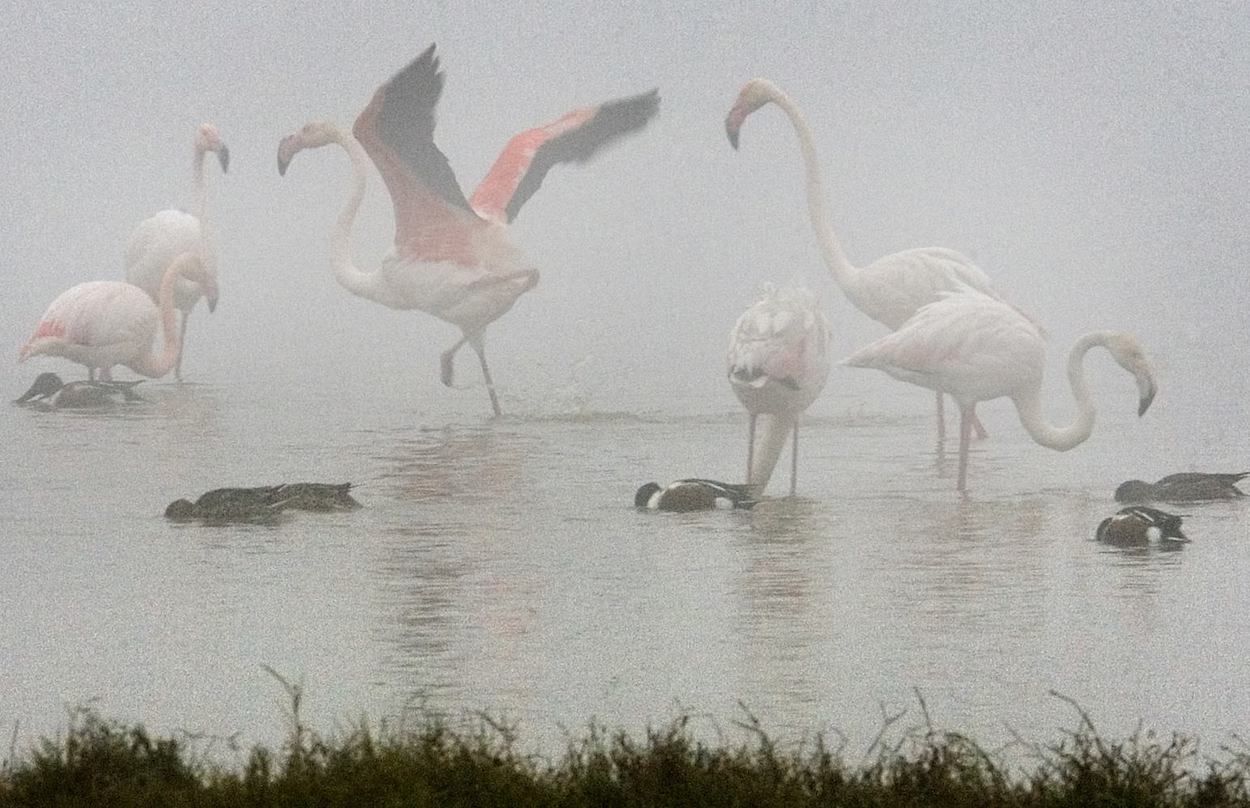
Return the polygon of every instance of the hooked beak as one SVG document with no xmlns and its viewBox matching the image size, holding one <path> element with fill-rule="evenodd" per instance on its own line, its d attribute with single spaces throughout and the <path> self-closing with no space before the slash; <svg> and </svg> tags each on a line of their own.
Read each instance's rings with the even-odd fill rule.
<svg viewBox="0 0 1250 808">
<path fill-rule="evenodd" d="M 738 106 L 734 106 L 728 114 L 725 121 L 725 128 L 727 137 L 732 148 L 737 151 L 739 144 L 739 132 L 742 124 L 745 118 L 745 113 L 740 110 Z"/>
<path fill-rule="evenodd" d="M 297 135 L 293 134 L 285 137 L 280 141 L 277 158 L 277 165 L 280 176 L 284 176 L 287 168 L 292 158 L 300 149 Z"/>
<path fill-rule="evenodd" d="M 223 143 L 216 151 L 217 157 L 223 173 L 228 173 L 229 157 L 229 148 Z"/>
<path fill-rule="evenodd" d="M 218 300 L 218 289 L 215 283 L 203 284 L 203 292 L 209 312 L 214 313 Z"/>
<path fill-rule="evenodd" d="M 1136 375 L 1137 386 L 1139 391 L 1139 404 L 1138 413 L 1139 417 L 1145 414 L 1151 405 L 1157 392 L 1157 388 L 1153 377 L 1145 372 Z"/>
</svg>

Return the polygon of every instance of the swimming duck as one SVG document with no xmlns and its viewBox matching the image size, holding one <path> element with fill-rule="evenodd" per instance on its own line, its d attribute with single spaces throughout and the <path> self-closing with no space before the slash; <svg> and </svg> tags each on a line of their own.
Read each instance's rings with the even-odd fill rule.
<svg viewBox="0 0 1250 808">
<path fill-rule="evenodd" d="M 167 518 L 180 521 L 199 519 L 210 521 L 266 521 L 276 518 L 283 510 L 292 509 L 315 511 L 351 510 L 362 506 L 350 493 L 351 483 L 332 484 L 320 483 L 295 483 L 267 486 L 214 489 L 204 494 L 193 503 L 185 498 L 170 503 L 165 512 Z"/>
<path fill-rule="evenodd" d="M 1132 506 L 1122 509 L 1113 516 L 1105 519 L 1100 523 L 1096 531 L 1096 540 L 1119 545 L 1143 545 L 1149 543 L 1152 530 L 1157 530 L 1157 540 L 1162 544 L 1186 543 L 1190 541 L 1181 529 L 1183 515 L 1173 514 L 1145 506 Z"/>
<path fill-rule="evenodd" d="M 742 484 L 731 484 L 702 478 L 688 478 L 676 481 L 663 488 L 655 482 L 646 483 L 637 490 L 634 502 L 636 507 L 667 511 L 682 512 L 720 508 L 735 508 L 748 509 L 754 506 L 753 486 Z"/>
<path fill-rule="evenodd" d="M 1238 498 L 1246 495 L 1235 484 L 1247 476 L 1250 472 L 1234 473 L 1215 473 L 1185 472 L 1165 476 L 1153 484 L 1139 480 L 1131 480 L 1123 483 L 1116 489 L 1114 499 L 1120 502 L 1147 502 L 1151 501 L 1184 502 Z"/>
<path fill-rule="evenodd" d="M 84 380 L 65 383 L 56 373 L 46 372 L 38 375 L 30 388 L 13 403 L 21 405 L 44 406 L 51 409 L 70 408 L 86 408 L 108 406 L 118 401 L 141 402 L 146 400 L 132 389 L 143 380 L 125 382 Z"/>
</svg>

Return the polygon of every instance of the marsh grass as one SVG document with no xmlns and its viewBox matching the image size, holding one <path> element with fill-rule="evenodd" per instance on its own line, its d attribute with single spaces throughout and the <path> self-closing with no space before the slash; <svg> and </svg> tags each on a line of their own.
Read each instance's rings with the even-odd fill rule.
<svg viewBox="0 0 1250 808">
<path fill-rule="evenodd" d="M 369 727 L 363 722 L 336 738 L 324 738 L 304 725 L 299 715 L 303 690 L 272 671 L 291 701 L 289 737 L 278 751 L 259 746 L 246 753 L 243 764 L 231 769 L 209 763 L 194 739 L 154 738 L 144 728 L 108 721 L 87 707 L 75 710 L 66 734 L 20 754 L 14 742 L 0 772 L 0 806 L 622 806 L 1040 806 L 1203 806 L 1250 805 L 1246 787 L 1250 753 L 1222 748 L 1220 760 L 1201 759 L 1196 742 L 1177 735 L 1163 737 L 1141 730 L 1120 741 L 1101 738 L 1088 715 L 1073 703 L 1079 725 L 1046 746 L 1018 740 L 1031 764 L 1013 771 L 967 736 L 935 729 L 920 698 L 921 725 L 901 728 L 901 714 L 884 718 L 882 732 L 859 761 L 848 761 L 843 744 L 830 748 L 823 737 L 791 748 L 779 748 L 750 713 L 739 723 L 746 741 L 710 745 L 695 738 L 686 717 L 637 737 L 593 725 L 554 760 L 520 753 L 515 729 L 481 715 L 464 729 L 453 729 L 446 720 L 423 713 L 410 725 Z"/>
</svg>

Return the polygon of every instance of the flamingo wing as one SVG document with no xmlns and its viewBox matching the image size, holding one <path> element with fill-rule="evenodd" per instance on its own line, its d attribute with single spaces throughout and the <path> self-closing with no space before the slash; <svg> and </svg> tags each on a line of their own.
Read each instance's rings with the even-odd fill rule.
<svg viewBox="0 0 1250 808">
<path fill-rule="evenodd" d="M 393 201 L 396 226 L 395 248 L 403 258 L 431 261 L 449 260 L 464 265 L 475 264 L 471 242 L 472 230 L 485 224 L 469 206 L 446 157 L 434 143 L 435 109 L 443 88 L 444 80 L 433 44 L 379 88 L 354 123 L 353 132 L 381 174 Z"/>
<path fill-rule="evenodd" d="M 659 103 L 658 88 L 642 94 L 606 102 L 597 106 L 576 109 L 549 123 L 520 133 L 512 137 L 472 197 L 471 204 L 479 216 L 497 223 L 512 223 L 525 202 L 538 190 L 551 167 L 562 162 L 586 162 L 606 146 L 629 134 L 641 130 L 658 113 Z"/>
</svg>

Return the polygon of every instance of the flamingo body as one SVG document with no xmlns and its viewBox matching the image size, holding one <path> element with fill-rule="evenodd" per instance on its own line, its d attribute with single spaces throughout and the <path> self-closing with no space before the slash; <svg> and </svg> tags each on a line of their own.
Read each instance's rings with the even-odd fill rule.
<svg viewBox="0 0 1250 808">
<path fill-rule="evenodd" d="M 794 438 L 791 483 L 791 494 L 796 488 L 798 418 L 819 395 L 826 382 L 830 365 L 829 347 L 830 325 L 810 291 L 799 287 L 776 288 L 766 285 L 763 297 L 752 305 L 740 316 L 731 332 L 727 360 L 729 381 L 733 391 L 750 415 L 747 482 L 762 490 L 767 484 L 787 435 L 792 433 Z M 759 415 L 768 416 L 759 454 L 756 454 L 756 420 Z"/>
<path fill-rule="evenodd" d="M 282 174 L 298 151 L 336 143 L 346 150 L 353 165 L 354 186 L 332 237 L 335 278 L 351 293 L 393 308 L 422 310 L 460 328 L 464 336 L 441 356 L 441 381 L 452 385 L 454 354 L 467 342 L 478 355 L 494 413 L 501 411 L 485 359 L 483 340 L 486 327 L 508 311 L 518 298 L 538 282 L 538 273 L 507 238 L 506 227 L 541 184 L 550 168 L 561 162 L 585 162 L 610 144 L 645 127 L 658 111 L 657 91 L 571 111 L 550 123 L 521 132 L 510 140 L 471 199 L 463 193 L 447 159 L 434 142 L 435 109 L 445 83 L 433 44 L 377 90 L 354 124 L 351 138 L 328 122 L 312 122 L 280 142 L 277 165 Z M 366 189 L 366 161 L 372 160 L 387 188 L 394 208 L 395 234 L 393 247 L 376 272 L 361 271 L 351 261 L 350 230 Z"/>
<path fill-rule="evenodd" d="M 1092 435 L 1095 413 L 1083 375 L 1083 360 L 1090 347 L 1104 346 L 1120 366 L 1134 376 L 1139 393 L 1138 415 L 1145 414 L 1156 393 L 1153 370 L 1134 336 L 1121 332 L 1093 332 L 1078 339 L 1068 356 L 1068 376 L 1078 408 L 1077 420 L 1068 427 L 1054 427 L 1044 420 L 1040 399 L 1046 351 L 1044 338 L 1039 328 L 1012 306 L 976 292 L 968 291 L 949 295 L 923 307 L 898 330 L 856 351 L 842 363 L 856 367 L 876 368 L 900 380 L 934 390 L 947 391 L 961 406 L 959 491 L 965 490 L 968 446 L 976 402 L 1010 396 L 1028 433 L 1037 443 L 1063 452 L 1075 447 Z"/>
</svg>

